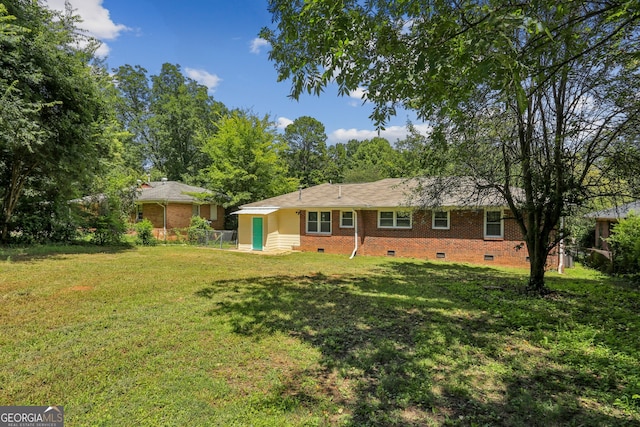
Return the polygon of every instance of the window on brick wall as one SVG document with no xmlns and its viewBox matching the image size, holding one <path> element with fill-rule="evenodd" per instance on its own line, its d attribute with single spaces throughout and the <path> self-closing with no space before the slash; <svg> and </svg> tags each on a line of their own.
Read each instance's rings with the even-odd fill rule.
<svg viewBox="0 0 640 427">
<path fill-rule="evenodd" d="M 341 211 L 340 222 L 340 227 L 345 228 L 353 228 L 354 226 L 354 212 L 352 211 Z"/>
<path fill-rule="evenodd" d="M 378 211 L 378 228 L 411 228 L 412 224 L 412 216 L 410 211 Z"/>
<path fill-rule="evenodd" d="M 213 204 L 212 204 L 208 206 L 210 210 L 209 218 L 211 221 L 215 221 L 218 219 L 217 210 L 218 212 L 217 205 Z"/>
<path fill-rule="evenodd" d="M 192 216 L 200 216 L 200 205 L 196 204 L 193 204 L 192 207 Z"/>
<path fill-rule="evenodd" d="M 307 233 L 318 233 L 331 234 L 331 211 L 307 211 L 307 227 L 306 229 Z"/>
<path fill-rule="evenodd" d="M 432 211 L 432 229 L 450 229 L 450 215 L 449 211 Z"/>
<path fill-rule="evenodd" d="M 484 234 L 485 238 L 503 238 L 503 225 L 502 210 L 485 210 L 484 227 Z"/>
</svg>

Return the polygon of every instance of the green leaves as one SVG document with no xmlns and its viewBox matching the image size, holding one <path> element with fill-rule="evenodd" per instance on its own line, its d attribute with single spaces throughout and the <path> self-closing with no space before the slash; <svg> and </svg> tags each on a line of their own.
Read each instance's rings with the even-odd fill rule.
<svg viewBox="0 0 640 427">
<path fill-rule="evenodd" d="M 229 198 L 224 206 L 236 206 L 253 201 L 267 198 L 295 190 L 298 180 L 287 177 L 287 168 L 281 156 L 284 147 L 276 137 L 274 125 L 267 116 L 261 118 L 249 113 L 235 112 L 219 121 L 217 133 L 202 141 L 202 149 L 211 159 L 211 165 L 206 169 L 202 179 L 208 183 L 208 188 L 225 193 Z"/>
<path fill-rule="evenodd" d="M 129 65 L 119 67 L 116 73 L 119 95 L 117 107 L 118 117 L 125 128 L 131 133 L 131 137 L 125 146 L 130 167 L 140 170 L 151 166 L 165 177 L 174 180 L 182 180 L 193 178 L 201 168 L 206 166 L 208 160 L 201 150 L 200 143 L 201 135 L 210 135 L 215 133 L 215 124 L 221 116 L 227 114 L 228 110 L 223 104 L 214 100 L 207 92 L 207 88 L 184 76 L 179 65 L 164 63 L 159 74 L 148 77 L 145 69 L 139 66 L 133 67 Z"/>
<path fill-rule="evenodd" d="M 324 125 L 312 117 L 307 116 L 303 116 L 294 120 L 294 122 L 286 127 L 283 137 L 284 141 L 288 146 L 283 154 L 288 164 L 289 170 L 293 177 L 297 178 L 303 186 L 309 186 L 319 184 L 327 181 L 324 171 L 327 165 L 327 150 L 326 143 L 327 137 L 325 133 Z"/>
<path fill-rule="evenodd" d="M 78 42 L 82 35 L 75 30 L 75 17 L 65 14 L 55 14 L 33 2 L 5 2 L 0 9 L 0 96 L 3 102 L 0 111 L 0 238 L 6 241 L 13 226 L 11 222 L 26 191 L 33 197 L 45 199 L 51 204 L 74 198 L 78 188 L 88 188 L 103 159 L 112 153 L 110 141 L 102 137 L 109 120 L 103 89 L 103 82 L 100 71 L 90 63 L 92 56 L 91 48 L 78 48 Z"/>
<path fill-rule="evenodd" d="M 613 227 L 612 234 L 607 240 L 611 246 L 613 253 L 613 260 L 614 268 L 617 273 L 640 273 L 640 215 L 633 212 L 628 216 L 620 221 Z"/>
</svg>

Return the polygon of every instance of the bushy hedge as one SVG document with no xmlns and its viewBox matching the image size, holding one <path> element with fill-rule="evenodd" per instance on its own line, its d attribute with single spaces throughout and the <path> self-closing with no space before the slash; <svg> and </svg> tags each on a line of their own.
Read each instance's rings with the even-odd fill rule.
<svg viewBox="0 0 640 427">
<path fill-rule="evenodd" d="M 210 226 L 210 222 L 203 218 L 198 216 L 193 216 L 191 219 L 189 228 L 187 230 L 187 238 L 188 242 L 193 244 L 204 243 L 207 238 L 207 234 L 214 229 Z"/>
<path fill-rule="evenodd" d="M 611 235 L 607 240 L 611 248 L 613 257 L 613 272 L 620 274 L 636 274 L 640 273 L 640 216 L 636 214 L 632 213 L 625 219 L 620 220 L 614 227 Z"/>
<path fill-rule="evenodd" d="M 136 223 L 134 227 L 136 234 L 136 243 L 140 245 L 147 246 L 151 246 L 156 244 L 156 240 L 153 234 L 153 226 L 152 222 L 148 219 L 144 219 L 141 221 Z"/>
<path fill-rule="evenodd" d="M 112 211 L 104 215 L 100 215 L 94 219 L 93 224 L 94 231 L 91 237 L 92 242 L 102 246 L 115 245 L 119 245 L 123 243 L 123 238 L 127 228 L 125 223 L 118 212 Z"/>
</svg>

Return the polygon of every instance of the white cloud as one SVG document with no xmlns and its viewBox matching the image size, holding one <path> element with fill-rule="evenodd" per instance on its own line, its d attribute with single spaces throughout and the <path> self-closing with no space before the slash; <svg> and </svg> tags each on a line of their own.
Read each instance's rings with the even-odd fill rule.
<svg viewBox="0 0 640 427">
<path fill-rule="evenodd" d="M 363 105 L 366 101 L 367 90 L 363 88 L 359 87 L 356 90 L 350 91 L 348 95 L 353 100 L 348 102 L 350 106 L 355 108 Z"/>
<path fill-rule="evenodd" d="M 109 52 L 109 48 L 105 41 L 110 40 L 114 40 L 124 31 L 130 30 L 126 25 L 114 23 L 111 19 L 109 10 L 103 7 L 103 0 L 69 0 L 74 14 L 79 16 L 83 21 L 77 24 L 79 28 L 87 31 L 89 35 L 103 42 L 103 44 L 96 53 L 99 56 L 106 56 Z M 54 10 L 65 11 L 65 0 L 46 0 L 48 7 Z"/>
<path fill-rule="evenodd" d="M 361 140 L 370 139 L 378 136 L 377 131 L 373 130 L 360 130 L 353 128 L 349 129 L 338 129 L 332 132 L 328 137 L 329 143 L 334 144 L 339 142 L 344 143 L 352 139 Z"/>
<path fill-rule="evenodd" d="M 408 133 L 406 126 L 390 126 L 379 132 L 375 130 L 357 129 L 353 128 L 349 129 L 338 129 L 332 132 L 328 137 L 329 144 L 344 143 L 352 139 L 359 140 L 371 139 L 379 136 L 386 139 L 391 143 L 394 143 L 398 140 L 405 139 Z M 430 133 L 432 128 L 429 124 L 414 124 L 414 128 L 421 133 L 426 135 Z"/>
<path fill-rule="evenodd" d="M 349 97 L 356 99 L 365 99 L 367 92 L 366 88 L 359 87 L 355 90 L 351 91 L 350 90 Z"/>
<path fill-rule="evenodd" d="M 101 58 L 105 58 L 109 55 L 110 51 L 109 47 L 106 43 L 102 42 L 98 47 L 95 52 L 95 56 Z"/>
<path fill-rule="evenodd" d="M 277 120 L 277 128 L 280 129 L 284 130 L 287 126 L 293 123 L 293 120 L 290 119 L 285 117 L 279 117 Z"/>
<path fill-rule="evenodd" d="M 204 70 L 199 69 L 195 69 L 186 67 L 185 71 L 188 77 L 207 87 L 211 93 L 214 91 L 222 80 L 219 76 L 210 73 Z"/>
<path fill-rule="evenodd" d="M 262 38 L 256 38 L 251 41 L 250 49 L 251 53 L 258 54 L 261 52 L 261 49 L 269 44 L 268 41 Z"/>
</svg>

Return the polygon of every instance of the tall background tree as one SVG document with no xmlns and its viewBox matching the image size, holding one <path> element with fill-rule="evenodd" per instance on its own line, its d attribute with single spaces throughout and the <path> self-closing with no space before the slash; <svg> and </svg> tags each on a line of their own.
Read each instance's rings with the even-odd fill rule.
<svg viewBox="0 0 640 427">
<path fill-rule="evenodd" d="M 325 128 L 323 124 L 314 118 L 307 116 L 296 118 L 293 123 L 287 126 L 285 129 L 283 137 L 288 146 L 284 154 L 289 166 L 289 171 L 295 178 L 299 179 L 301 184 L 306 187 L 326 182 L 327 152 Z"/>
<path fill-rule="evenodd" d="M 631 189 L 616 170 L 615 159 L 631 147 L 630 141 L 637 140 L 640 88 L 638 50 L 640 43 L 640 3 L 634 0 L 607 2 L 539 0 L 521 3 L 463 1 L 447 2 L 417 0 L 398 1 L 374 0 L 362 2 L 356 0 L 300 2 L 271 0 L 269 7 L 278 28 L 263 30 L 260 35 L 271 43 L 270 57 L 275 63 L 281 80 L 291 80 L 291 95 L 296 98 L 304 92 L 319 94 L 325 86 L 335 83 L 342 95 L 363 86 L 374 109 L 371 117 L 377 125 L 386 122 L 399 106 L 415 110 L 419 117 L 442 127 L 453 150 L 457 173 L 473 177 L 478 191 L 499 191 L 523 233 L 531 261 L 529 288 L 538 293 L 546 292 L 544 281 L 546 260 L 564 231 L 558 229 L 560 220 L 572 206 L 584 205 L 595 196 L 621 194 Z"/>
<path fill-rule="evenodd" d="M 376 137 L 371 139 L 360 141 L 351 140 L 347 143 L 348 161 L 348 166 L 344 173 L 344 182 L 371 182 L 386 178 L 395 177 L 399 176 L 400 159 L 399 154 L 386 139 L 380 137 Z"/>
<path fill-rule="evenodd" d="M 287 164 L 283 156 L 286 145 L 277 137 L 275 125 L 267 115 L 261 118 L 249 112 L 235 111 L 230 115 L 219 120 L 217 132 L 202 141 L 203 150 L 211 160 L 210 165 L 201 172 L 200 181 L 209 189 L 225 194 L 228 198 L 221 201 L 228 210 L 232 210 L 239 205 L 293 191 L 297 188 L 299 180 L 289 177 Z"/>
<path fill-rule="evenodd" d="M 115 104 L 115 112 L 119 122 L 127 132 L 124 142 L 124 159 L 128 167 L 141 171 L 146 167 L 150 166 L 149 151 L 151 137 L 148 125 L 148 121 L 151 115 L 150 106 L 150 89 L 147 74 L 147 70 L 140 66 L 125 65 L 114 70 L 114 79 L 118 92 Z"/>
<path fill-rule="evenodd" d="M 118 118 L 130 135 L 125 144 L 126 159 L 132 167 L 175 180 L 193 181 L 201 169 L 208 165 L 209 160 L 200 145 L 200 134 L 212 135 L 216 128 L 215 123 L 229 112 L 227 108 L 208 94 L 206 87 L 183 75 L 179 65 L 164 63 L 158 75 L 147 76 L 148 71 L 139 66 L 124 65 L 115 70 L 115 78 L 120 95 L 117 107 Z"/>
<path fill-rule="evenodd" d="M 90 188 L 93 178 L 100 173 L 103 159 L 112 156 L 115 148 L 111 139 L 105 137 L 105 128 L 109 126 L 109 117 L 103 95 L 104 81 L 102 72 L 93 61 L 93 52 L 96 45 L 85 39 L 75 26 L 77 20 L 69 13 L 54 13 L 31 1 L 13 0 L 0 3 L 0 164 L 0 240 L 7 242 L 12 232 L 22 234 L 29 229 L 25 213 L 34 212 L 33 217 L 45 222 L 37 228 L 52 232 L 52 223 L 67 211 L 66 202 L 76 196 L 80 190 Z"/>
</svg>

